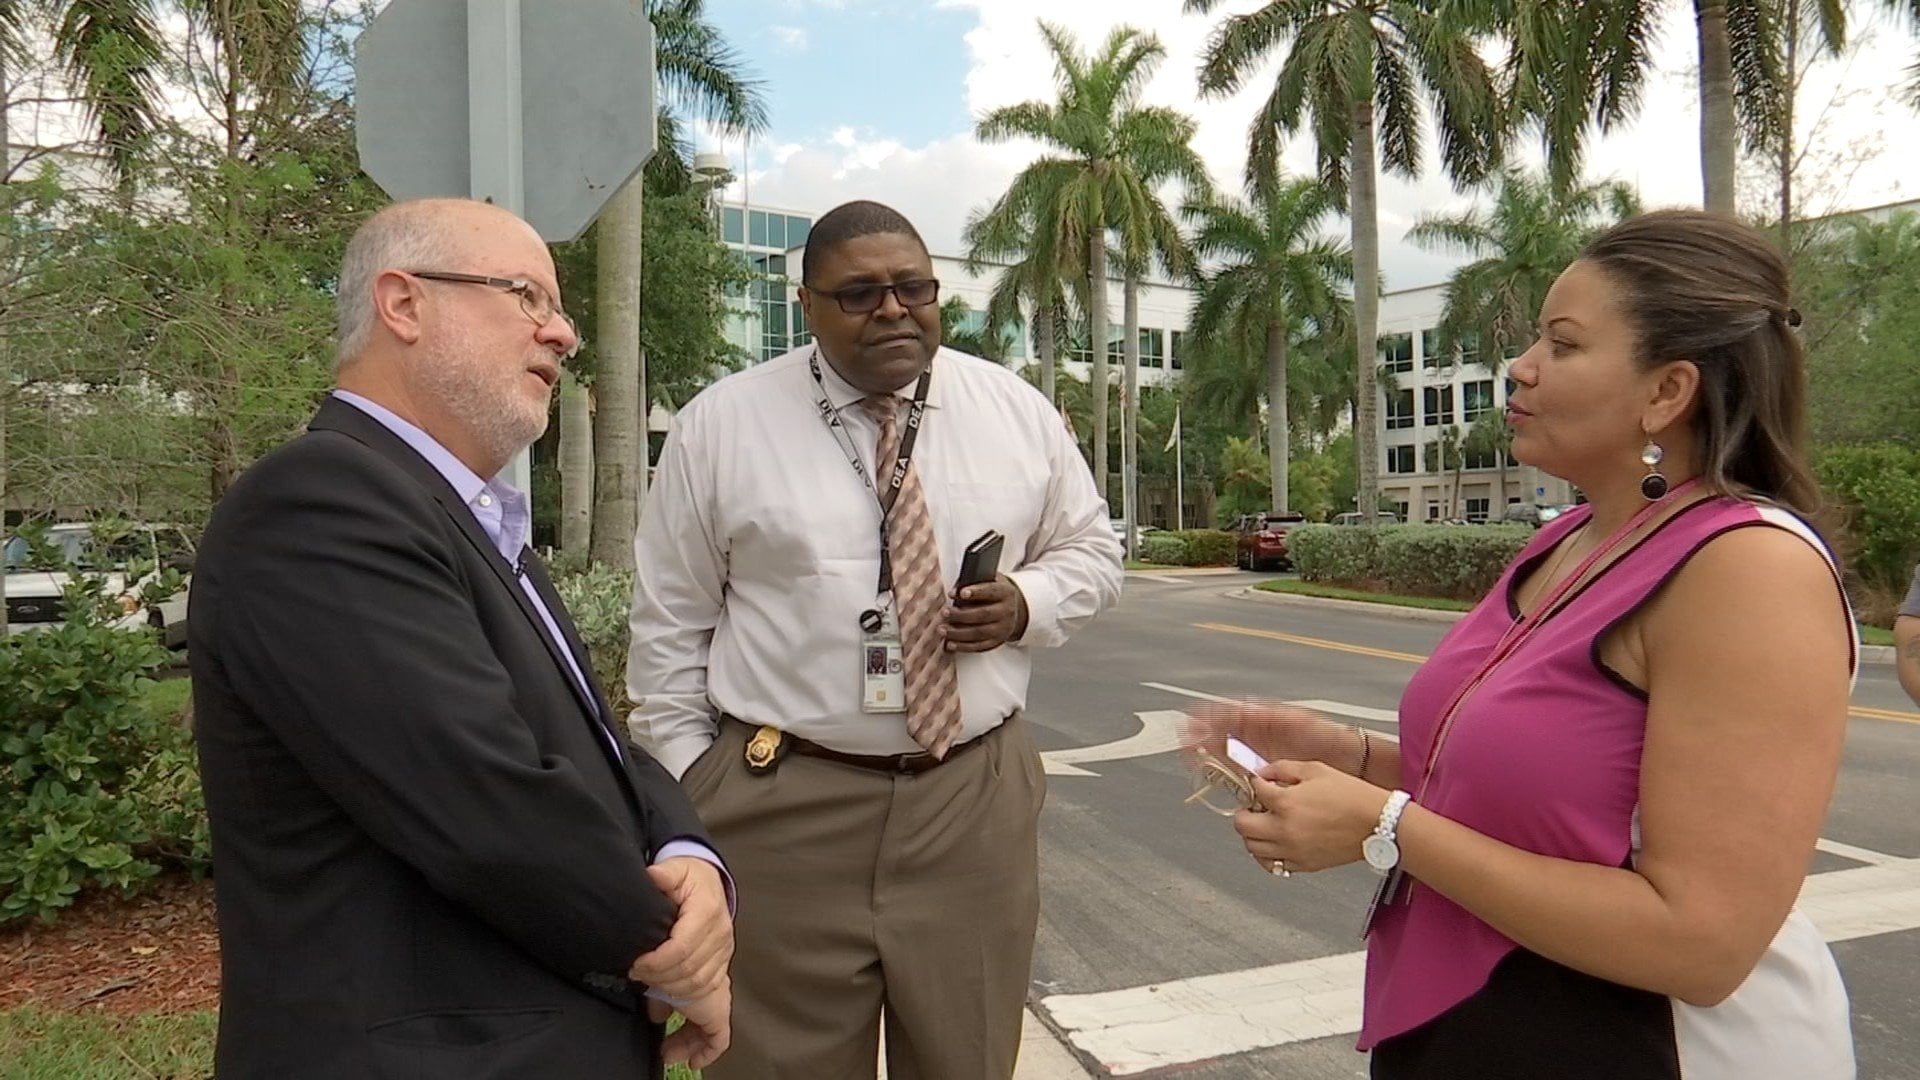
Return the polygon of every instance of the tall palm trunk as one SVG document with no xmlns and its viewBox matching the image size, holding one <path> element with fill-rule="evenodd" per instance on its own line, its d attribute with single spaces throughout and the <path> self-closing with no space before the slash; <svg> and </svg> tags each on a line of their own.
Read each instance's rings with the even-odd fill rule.
<svg viewBox="0 0 1920 1080">
<path fill-rule="evenodd" d="M 237 367 L 224 350 L 215 363 L 214 404 L 210 412 L 210 503 L 217 503 L 240 473 L 240 454 L 234 420 L 240 406 L 241 378 Z M 217 24 L 216 40 L 224 44 L 225 76 L 222 92 L 227 161 L 236 164 L 241 156 L 241 104 L 242 86 L 236 33 L 230 3 L 213 4 L 212 12 Z M 217 182 L 222 183 L 224 246 L 230 252 L 239 250 L 243 242 L 239 218 L 240 208 L 232 176 L 222 176 Z M 221 310 L 237 314 L 238 300 L 234 271 L 231 267 L 222 274 Z"/>
<path fill-rule="evenodd" d="M 1124 540 L 1127 557 L 1136 557 L 1138 513 L 1138 431 L 1139 314 L 1138 309 L 1139 279 L 1133 268 L 1128 267 L 1123 288 L 1123 330 L 1122 355 L 1125 366 L 1122 401 L 1122 465 Z"/>
<path fill-rule="evenodd" d="M 561 487 L 560 549 L 567 554 L 585 556 L 589 554 L 593 512 L 593 439 L 592 416 L 588 392 L 571 371 L 563 367 L 558 398 L 559 442 L 559 471 Z"/>
<path fill-rule="evenodd" d="M 1357 505 L 1363 524 L 1374 525 L 1379 501 L 1378 397 L 1376 378 L 1379 266 L 1377 166 L 1374 113 L 1370 89 L 1355 108 L 1350 159 L 1352 246 L 1354 268 L 1355 376 L 1356 397 L 1355 422 Z"/>
<path fill-rule="evenodd" d="M 1290 425 L 1287 380 L 1288 347 L 1285 321 L 1276 318 L 1268 323 L 1266 345 L 1269 456 L 1271 479 L 1271 510 L 1285 510 L 1289 508 Z"/>
<path fill-rule="evenodd" d="M 1783 112 L 1778 153 L 1778 162 L 1780 181 L 1779 242 L 1782 256 L 1792 260 L 1793 199 L 1793 170 L 1795 153 L 1794 130 L 1797 92 L 1800 78 L 1797 61 L 1800 15 L 1798 0 L 1789 0 L 1785 8 L 1785 74 L 1788 81 L 1783 94 Z"/>
<path fill-rule="evenodd" d="M 597 256 L 599 370 L 595 390 L 593 517 L 590 548 L 593 563 L 630 571 L 647 447 L 645 424 L 644 370 L 640 349 L 640 306 L 644 180 L 637 174 L 609 203 L 601 222 Z"/>
<path fill-rule="evenodd" d="M 1057 365 L 1054 318 L 1052 307 L 1048 304 L 1036 304 L 1034 324 L 1038 340 L 1037 346 L 1041 367 L 1041 388 L 1048 401 L 1057 408 L 1059 403 L 1057 384 Z"/>
<path fill-rule="evenodd" d="M 1735 183 L 1737 134 L 1733 94 L 1731 47 L 1729 42 L 1726 0 L 1695 0 L 1700 68 L 1701 131 L 1701 158 L 1705 209 L 1731 215 L 1736 209 Z"/>
<path fill-rule="evenodd" d="M 1097 488 L 1103 501 L 1109 498 L 1108 449 L 1107 272 L 1104 228 L 1097 226 L 1089 231 L 1090 296 L 1089 326 L 1091 358 L 1091 393 L 1093 468 Z"/>
</svg>

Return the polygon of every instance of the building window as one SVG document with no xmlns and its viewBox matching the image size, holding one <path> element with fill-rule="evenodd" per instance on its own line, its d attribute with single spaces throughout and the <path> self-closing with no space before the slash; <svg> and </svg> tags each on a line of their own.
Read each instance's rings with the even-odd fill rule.
<svg viewBox="0 0 1920 1080">
<path fill-rule="evenodd" d="M 1165 357 L 1165 332 L 1160 329 L 1143 328 L 1139 331 L 1140 341 L 1139 351 L 1141 367 L 1159 369 L 1164 367 Z"/>
<path fill-rule="evenodd" d="M 1441 473 L 1447 471 L 1452 462 L 1443 462 L 1441 453 L 1442 447 L 1440 443 L 1430 441 L 1422 444 L 1422 458 L 1424 471 L 1428 473 Z"/>
<path fill-rule="evenodd" d="M 1468 469 L 1493 469 L 1499 467 L 1499 452 L 1490 448 L 1474 446 L 1464 450 L 1464 467 Z"/>
<path fill-rule="evenodd" d="M 807 343 L 811 338 L 806 326 L 803 305 L 796 300 L 790 303 L 791 322 L 793 335 L 792 344 L 796 347 Z"/>
<path fill-rule="evenodd" d="M 1392 334 L 1380 337 L 1381 361 L 1389 372 L 1395 374 L 1410 373 L 1413 369 L 1413 338 L 1411 333 Z"/>
<path fill-rule="evenodd" d="M 1170 333 L 1170 342 L 1169 369 L 1178 371 L 1182 369 L 1183 347 L 1182 341 L 1183 335 L 1182 331 L 1175 330 Z"/>
<path fill-rule="evenodd" d="M 1014 323 L 1002 328 L 1002 339 L 1008 358 L 1026 358 L 1027 352 L 1028 331 L 1024 323 Z"/>
<path fill-rule="evenodd" d="M 1435 329 L 1426 329 L 1421 332 L 1422 365 L 1424 370 L 1435 371 L 1452 368 L 1451 358 L 1442 355 L 1439 343 L 1439 331 Z"/>
<path fill-rule="evenodd" d="M 1484 415 L 1495 410 L 1494 385 L 1490 378 L 1466 383 L 1462 387 L 1462 411 L 1464 422 L 1471 424 Z"/>
<path fill-rule="evenodd" d="M 1436 501 L 1428 501 L 1426 508 L 1426 520 L 1431 522 L 1440 521 L 1442 512 L 1442 504 Z"/>
<path fill-rule="evenodd" d="M 1413 390 L 1408 388 L 1387 395 L 1386 426 L 1389 430 L 1413 428 L 1416 421 L 1414 406 Z"/>
<path fill-rule="evenodd" d="M 723 239 L 725 243 L 736 245 L 744 243 L 743 211 L 736 207 L 724 207 L 723 212 Z"/>
<path fill-rule="evenodd" d="M 1455 416 L 1453 386 L 1427 387 L 1423 390 L 1425 409 L 1424 426 L 1442 426 L 1455 424 Z"/>
<path fill-rule="evenodd" d="M 1400 522 L 1407 522 L 1410 508 L 1410 504 L 1405 501 L 1397 501 L 1390 504 L 1394 507 L 1394 511 Z"/>
<path fill-rule="evenodd" d="M 1465 502 L 1465 516 L 1468 521 L 1474 523 L 1485 523 L 1490 516 L 1491 498 L 1467 498 Z"/>
<path fill-rule="evenodd" d="M 1467 331 L 1460 334 L 1459 347 L 1459 360 L 1462 365 L 1470 366 L 1478 363 L 1480 354 L 1478 333 L 1473 331 Z"/>
<path fill-rule="evenodd" d="M 1416 471 L 1415 460 L 1415 446 L 1409 445 L 1394 446 L 1386 448 L 1386 471 L 1390 474 L 1411 474 Z"/>
<path fill-rule="evenodd" d="M 786 247 L 790 249 L 803 246 L 807 243 L 811 225 L 810 219 L 790 216 L 786 220 Z"/>
</svg>

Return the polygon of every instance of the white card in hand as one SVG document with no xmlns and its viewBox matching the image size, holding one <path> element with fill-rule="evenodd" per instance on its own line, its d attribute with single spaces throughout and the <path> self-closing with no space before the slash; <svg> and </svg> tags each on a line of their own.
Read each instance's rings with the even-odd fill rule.
<svg viewBox="0 0 1920 1080">
<path fill-rule="evenodd" d="M 1248 772 L 1257 774 L 1268 763 L 1242 741 L 1230 736 L 1226 742 L 1228 756 Z"/>
</svg>

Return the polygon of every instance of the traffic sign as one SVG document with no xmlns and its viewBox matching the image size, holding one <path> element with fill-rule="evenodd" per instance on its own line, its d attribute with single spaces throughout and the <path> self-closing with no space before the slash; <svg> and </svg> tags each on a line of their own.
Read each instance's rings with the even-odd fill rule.
<svg viewBox="0 0 1920 1080">
<path fill-rule="evenodd" d="M 657 148 L 654 32 L 639 0 L 571 0 L 522 6 L 520 0 L 393 0 L 356 40 L 356 134 L 362 168 L 395 199 L 438 196 L 482 197 L 522 215 L 549 243 L 573 240 L 586 230 L 609 198 L 639 171 Z"/>
</svg>

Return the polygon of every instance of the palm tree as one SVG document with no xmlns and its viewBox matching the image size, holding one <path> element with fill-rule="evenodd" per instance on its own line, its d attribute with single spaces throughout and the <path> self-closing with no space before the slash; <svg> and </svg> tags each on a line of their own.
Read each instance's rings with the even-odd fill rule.
<svg viewBox="0 0 1920 1080">
<path fill-rule="evenodd" d="M 964 229 L 968 253 L 964 266 L 971 275 L 982 275 L 990 261 L 1006 260 L 989 298 L 986 324 L 996 336 L 1013 331 L 1024 333 L 1023 305 L 1033 312 L 1032 335 L 1039 363 L 1041 392 L 1052 402 L 1058 405 L 1057 354 L 1073 318 L 1073 301 L 1087 292 L 1088 282 L 1083 265 L 1075 257 L 1079 249 L 1058 247 L 1059 231 L 1040 227 L 1042 222 L 1057 221 L 1057 215 L 1040 208 L 1027 208 L 1018 215 L 975 212 Z"/>
<path fill-rule="evenodd" d="M 1633 115 L 1643 82 L 1652 65 L 1652 43 L 1665 0 L 1626 0 L 1603 4 L 1549 4 L 1523 0 L 1498 0 L 1478 12 L 1488 25 L 1504 26 L 1513 36 L 1507 67 L 1515 110 L 1508 121 L 1524 117 L 1542 123 L 1556 182 L 1564 185 L 1578 174 L 1579 145 L 1589 116 L 1604 128 Z M 1740 144 L 1757 151 L 1776 151 L 1792 129 L 1792 80 L 1782 53 L 1798 48 L 1802 23 L 1817 19 L 1825 47 L 1837 51 L 1844 45 L 1846 22 L 1842 0 L 1692 0 L 1699 64 L 1701 170 L 1705 208 L 1730 215 L 1736 211 L 1736 169 Z M 1915 0 L 1881 0 L 1889 8 L 1920 8 Z"/>
<path fill-rule="evenodd" d="M 1441 356 L 1457 356 L 1471 351 L 1474 362 L 1497 383 L 1503 378 L 1508 359 L 1519 354 L 1535 337 L 1534 325 L 1552 283 L 1595 235 L 1616 222 L 1641 211 L 1636 196 L 1626 185 L 1610 182 L 1558 190 L 1550 179 L 1536 178 L 1516 168 L 1503 171 L 1492 207 L 1457 215 L 1422 218 L 1409 232 L 1407 237 L 1422 248 L 1466 255 L 1476 260 L 1456 270 L 1446 283 L 1437 343 Z M 1505 458 L 1501 462 L 1499 502 L 1506 500 Z"/>
<path fill-rule="evenodd" d="M 1641 210 L 1630 187 L 1616 182 L 1582 185 L 1561 193 L 1550 181 L 1513 168 L 1502 173 L 1492 207 L 1456 215 L 1422 217 L 1406 237 L 1424 249 L 1467 255 L 1477 260 L 1454 271 L 1446 286 L 1438 344 L 1443 355 L 1455 354 L 1466 344 L 1477 347 L 1477 363 L 1497 379 L 1503 374 L 1506 355 L 1523 349 L 1535 338 L 1534 325 L 1549 287 L 1592 238 L 1603 229 Z"/>
<path fill-rule="evenodd" d="M 1783 111 L 1772 149 L 1776 157 L 1780 181 L 1779 200 L 1780 250 L 1790 258 L 1792 254 L 1794 217 L 1793 178 L 1798 157 L 1795 141 L 1797 95 L 1804 79 L 1802 39 L 1807 29 L 1816 26 L 1821 35 L 1811 52 L 1838 55 L 1846 48 L 1847 16 L 1843 0 L 1781 0 L 1786 6 L 1781 19 L 1784 40 L 1783 73 L 1786 83 L 1779 98 Z"/>
<path fill-rule="evenodd" d="M 624 569 L 633 567 L 632 542 L 645 485 L 647 454 L 646 418 L 650 404 L 639 338 L 644 179 L 638 176 L 610 201 L 600 222 L 597 281 L 598 370 L 595 384 L 597 409 L 593 442 L 593 521 L 589 551 L 593 562 Z M 768 119 L 757 83 L 747 77 L 741 60 L 708 19 L 704 0 L 646 0 L 646 9 L 655 31 L 657 74 L 666 102 L 713 122 L 726 134 L 764 131 Z"/>
<path fill-rule="evenodd" d="M 1195 250 L 1205 259 L 1225 262 L 1219 270 L 1201 276 L 1191 332 L 1198 339 L 1234 332 L 1245 338 L 1258 337 L 1263 344 L 1273 509 L 1289 509 L 1288 462 L 1290 447 L 1289 339 L 1296 321 L 1328 322 L 1343 302 L 1338 290 L 1354 281 L 1350 248 L 1321 235 L 1321 225 L 1339 209 L 1330 191 L 1311 179 L 1286 179 L 1254 186 L 1251 204 L 1233 199 L 1190 205 L 1185 213 L 1197 227 Z"/>
<path fill-rule="evenodd" d="M 976 136 L 987 143 L 1031 137 L 1050 151 L 1026 167 L 984 217 L 1012 222 L 1031 219 L 1037 246 L 1055 251 L 1084 250 L 1087 254 L 1089 344 L 1095 389 L 1108 386 L 1108 230 L 1138 226 L 1153 204 L 1156 181 L 1199 165 L 1187 145 L 1193 122 L 1171 109 L 1139 106 L 1138 97 L 1166 50 L 1156 37 L 1126 26 L 1114 29 L 1098 53 L 1084 57 L 1069 32 L 1043 20 L 1038 25 L 1056 66 L 1057 101 L 1031 101 L 994 110 L 976 124 Z M 1093 394 L 1093 470 L 1104 495 L 1108 460 L 1105 394 Z"/>
<path fill-rule="evenodd" d="M 942 345 L 998 363 L 1005 363 L 1005 346 L 997 330 L 989 322 L 976 326 L 968 325 L 969 317 L 976 313 L 962 296 L 950 296 L 940 307 Z"/>
<path fill-rule="evenodd" d="M 1211 97 L 1232 94 L 1283 42 L 1287 48 L 1271 92 L 1250 130 L 1248 177 L 1277 176 L 1280 138 L 1310 128 L 1315 139 L 1321 181 L 1337 196 L 1349 196 L 1355 283 L 1356 467 L 1360 505 L 1366 511 L 1377 505 L 1379 463 L 1375 377 L 1380 286 L 1377 183 L 1379 156 L 1390 171 L 1411 178 L 1419 173 L 1424 133 L 1422 98 L 1434 101 L 1444 167 L 1457 182 L 1478 183 L 1496 163 L 1503 134 L 1492 75 L 1477 49 L 1477 33 L 1489 25 L 1487 13 L 1474 11 L 1479 21 L 1470 23 L 1454 7 L 1404 0 L 1270 0 L 1254 12 L 1225 18 L 1210 39 L 1200 76 L 1202 93 Z M 1209 13 L 1220 0 L 1186 0 L 1187 11 Z"/>
</svg>

